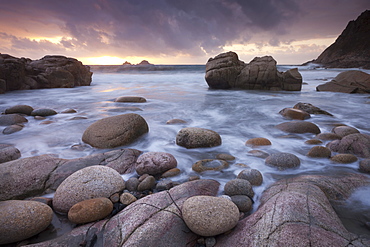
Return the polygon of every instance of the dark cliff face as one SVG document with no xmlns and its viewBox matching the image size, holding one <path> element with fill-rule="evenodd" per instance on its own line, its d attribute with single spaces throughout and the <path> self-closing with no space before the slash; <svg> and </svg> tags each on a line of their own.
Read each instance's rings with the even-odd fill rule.
<svg viewBox="0 0 370 247">
<path fill-rule="evenodd" d="M 317 59 L 312 61 L 312 62 L 321 64 L 326 67 L 332 68 L 336 67 L 341 68 L 360 67 L 370 69 L 370 10 L 365 10 L 355 21 L 350 21 L 345 29 L 333 44 L 328 47 Z"/>
</svg>

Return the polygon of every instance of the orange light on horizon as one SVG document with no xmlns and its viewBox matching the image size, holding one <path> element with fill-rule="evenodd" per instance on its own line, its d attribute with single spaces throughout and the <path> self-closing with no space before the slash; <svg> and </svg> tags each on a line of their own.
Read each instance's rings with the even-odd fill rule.
<svg viewBox="0 0 370 247">
<path fill-rule="evenodd" d="M 144 57 L 139 57 L 133 56 L 127 57 L 107 56 L 102 56 L 98 57 L 87 57 L 79 58 L 79 59 L 83 64 L 90 65 L 121 65 L 127 61 L 128 62 L 132 64 L 137 64 L 144 60 L 148 60 L 151 64 L 153 62 L 149 59 Z"/>
</svg>

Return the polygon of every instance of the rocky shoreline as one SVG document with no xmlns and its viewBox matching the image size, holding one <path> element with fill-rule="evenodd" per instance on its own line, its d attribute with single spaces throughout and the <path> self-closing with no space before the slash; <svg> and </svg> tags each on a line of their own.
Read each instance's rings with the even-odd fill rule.
<svg viewBox="0 0 370 247">
<path fill-rule="evenodd" d="M 257 211 L 252 212 L 255 193 L 253 188 L 263 183 L 263 175 L 257 170 L 237 162 L 237 158 L 225 153 L 218 154 L 214 159 L 199 160 L 192 165 L 192 170 L 198 174 L 206 172 L 220 173 L 229 166 L 245 167 L 238 175 L 228 181 L 222 189 L 216 180 L 202 179 L 198 176 L 190 176 L 178 182 L 175 178 L 183 172 L 177 168 L 177 160 L 172 154 L 163 152 L 144 152 L 134 149 L 118 149 L 81 158 L 68 160 L 49 155 L 21 158 L 19 150 L 10 145 L 0 145 L 0 209 L 3 215 L 0 220 L 0 243 L 4 246 L 125 246 L 279 246 L 287 244 L 295 246 L 345 246 L 349 244 L 356 246 L 366 246 L 370 244 L 370 240 L 349 232 L 343 225 L 333 209 L 334 205 L 343 203 L 356 188 L 369 185 L 370 161 L 370 136 L 362 133 L 355 128 L 343 125 L 335 126 L 331 133 L 320 133 L 320 127 L 308 121 L 312 114 L 333 115 L 308 103 L 299 103 L 292 107 L 283 109 L 279 112 L 287 121 L 274 127 L 289 135 L 306 133 L 314 138 L 302 140 L 302 145 L 313 145 L 306 156 L 315 159 L 330 159 L 332 163 L 349 164 L 360 159 L 359 171 L 363 173 L 344 173 L 333 175 L 308 175 L 282 179 L 271 185 L 263 192 Z M 98 148 L 118 148 L 143 137 L 151 128 L 139 114 L 129 113 L 101 119 L 88 127 L 82 137 L 85 142 Z M 265 159 L 265 165 L 281 171 L 300 168 L 300 158 L 290 153 L 266 153 L 258 148 L 271 145 L 271 141 L 264 137 L 248 139 L 244 145 L 252 147 L 250 154 Z M 202 128 L 184 127 L 174 137 L 176 144 L 187 149 L 219 146 L 223 139 L 217 132 Z M 31 106 L 17 105 L 6 110 L 0 117 L 0 125 L 19 126 L 29 118 L 43 118 L 46 122 L 48 116 L 60 113 L 48 108 L 34 110 Z M 120 97 L 116 102 L 147 102 L 143 97 Z M 168 124 L 187 123 L 178 119 L 168 120 Z M 125 174 L 134 174 L 126 180 L 121 177 Z M 41 197 L 50 193 L 54 193 L 53 198 Z M 74 112 L 71 108 L 66 114 Z"/>
</svg>

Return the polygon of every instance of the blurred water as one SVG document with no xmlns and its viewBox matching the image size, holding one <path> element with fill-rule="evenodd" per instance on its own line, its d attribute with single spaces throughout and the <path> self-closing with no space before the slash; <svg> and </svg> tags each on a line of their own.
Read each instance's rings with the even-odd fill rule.
<svg viewBox="0 0 370 247">
<path fill-rule="evenodd" d="M 255 188 L 257 199 L 265 187 L 281 177 L 307 173 L 321 174 L 345 171 L 357 172 L 358 162 L 347 165 L 335 165 L 326 159 L 313 159 L 305 156 L 311 146 L 304 144 L 305 140 L 315 137 L 310 134 L 295 135 L 295 138 L 284 138 L 287 134 L 278 130 L 273 126 L 286 121 L 278 112 L 285 107 L 292 107 L 299 102 L 310 103 L 333 114 L 335 116 L 314 115 L 307 120 L 318 125 L 322 132 L 330 132 L 334 124 L 341 123 L 355 127 L 365 134 L 370 134 L 370 100 L 368 95 L 347 94 L 315 91 L 316 86 L 330 80 L 343 70 L 337 69 L 315 69 L 311 67 L 298 67 L 305 83 L 301 92 L 222 90 L 210 90 L 204 79 L 204 66 L 193 67 L 189 66 L 176 70 L 142 71 L 133 71 L 117 73 L 108 73 L 94 72 L 92 86 L 63 89 L 48 89 L 10 92 L 0 96 L 0 111 L 17 104 L 26 104 L 36 108 L 51 108 L 59 112 L 69 108 L 75 109 L 78 113 L 70 114 L 58 114 L 47 118 L 54 123 L 45 125 L 31 117 L 27 117 L 29 121 L 22 131 L 9 135 L 0 135 L 0 143 L 14 144 L 21 152 L 23 157 L 47 154 L 55 154 L 60 157 L 70 159 L 106 151 L 89 147 L 82 151 L 77 151 L 70 148 L 74 145 L 83 144 L 81 139 L 84 131 L 90 124 L 105 117 L 127 113 L 131 111 L 120 112 L 122 107 L 130 106 L 139 107 L 143 111 L 134 111 L 146 119 L 150 129 L 149 133 L 136 142 L 124 147 L 138 149 L 145 152 L 150 151 L 168 152 L 175 156 L 183 174 L 173 179 L 181 181 L 194 174 L 191 169 L 192 164 L 200 159 L 213 158 L 219 153 L 229 153 L 237 158 L 226 171 L 215 173 L 203 173 L 200 177 L 217 179 L 223 185 L 238 174 L 244 168 L 235 164 L 242 163 L 259 170 L 264 175 L 264 184 Z M 253 148 L 245 146 L 245 141 L 255 137 L 266 137 L 272 142 L 271 146 L 258 148 L 268 153 L 283 152 L 293 153 L 301 159 L 301 166 L 297 169 L 281 171 L 264 165 L 264 160 L 247 154 Z M 217 131 L 222 136 L 222 145 L 218 147 L 188 150 L 175 144 L 176 134 L 183 127 L 201 127 Z M 141 96 L 147 99 L 147 103 L 115 103 L 114 99 L 120 96 Z M 175 118 L 185 119 L 188 124 L 176 125 L 167 125 L 166 121 Z M 292 66 L 279 66 L 281 72 Z M 69 120 L 74 117 L 85 117 L 88 119 Z"/>
</svg>

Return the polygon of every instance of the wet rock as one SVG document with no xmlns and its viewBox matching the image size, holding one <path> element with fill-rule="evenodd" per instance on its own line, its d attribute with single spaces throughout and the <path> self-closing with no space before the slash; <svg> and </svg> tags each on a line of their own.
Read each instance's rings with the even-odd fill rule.
<svg viewBox="0 0 370 247">
<path fill-rule="evenodd" d="M 6 244 L 20 241 L 26 239 L 35 235 L 39 233 L 45 229 L 52 221 L 53 213 L 52 209 L 48 206 L 42 203 L 34 201 L 29 201 L 9 200 L 7 201 L 0 201 L 0 210 L 1 214 L 0 221 L 0 244 Z"/>
<path fill-rule="evenodd" d="M 370 159 L 363 159 L 365 160 L 361 160 L 359 164 L 359 169 L 361 172 L 370 173 Z"/>
<path fill-rule="evenodd" d="M 340 140 L 342 137 L 340 135 L 333 133 L 321 133 L 317 135 L 316 135 L 315 139 L 316 137 L 317 139 L 326 141 L 329 140 Z"/>
<path fill-rule="evenodd" d="M 176 139 L 176 144 L 180 146 L 182 146 L 186 148 L 193 148 L 212 147 L 221 145 L 221 139 L 220 135 L 216 132 L 211 130 L 201 128 L 193 127 L 187 127 L 189 128 L 184 128 L 180 130 L 177 134 Z"/>
<path fill-rule="evenodd" d="M 229 196 L 238 195 L 245 195 L 251 197 L 249 198 L 253 198 L 254 194 L 251 183 L 248 180 L 242 179 L 237 178 L 229 181 L 225 184 L 224 190 L 225 194 Z"/>
<path fill-rule="evenodd" d="M 177 164 L 177 161 L 173 155 L 168 153 L 162 152 L 147 152 L 138 157 L 135 168 L 137 173 L 140 175 L 145 174 L 155 175 L 160 174 L 169 170 L 173 168 L 176 168 Z"/>
<path fill-rule="evenodd" d="M 78 112 L 74 109 L 68 108 L 70 109 L 66 109 L 61 112 L 63 114 L 77 113 Z"/>
<path fill-rule="evenodd" d="M 123 102 L 138 103 L 142 103 L 146 102 L 146 99 L 142 97 L 136 96 L 123 96 L 116 98 L 114 102 Z"/>
<path fill-rule="evenodd" d="M 161 176 L 163 178 L 173 177 L 179 175 L 181 172 L 181 170 L 177 168 L 173 168 L 163 173 Z"/>
<path fill-rule="evenodd" d="M 7 126 L 14 125 L 22 123 L 28 122 L 28 120 L 22 116 L 17 114 L 9 114 L 5 115 L 0 115 L 0 126 Z"/>
<path fill-rule="evenodd" d="M 58 113 L 52 109 L 44 108 L 42 109 L 38 109 L 34 110 L 31 112 L 31 116 L 44 116 L 42 117 L 48 116 L 55 115 Z"/>
<path fill-rule="evenodd" d="M 336 127 L 332 130 L 334 134 L 336 134 L 341 137 L 344 138 L 342 137 L 346 136 L 350 134 L 353 134 L 360 133 L 356 128 L 348 126 L 338 126 Z"/>
<path fill-rule="evenodd" d="M 249 154 L 256 157 L 262 158 L 266 158 L 270 155 L 268 153 L 260 150 L 252 150 L 248 151 L 248 153 Z"/>
<path fill-rule="evenodd" d="M 313 123 L 304 121 L 293 121 L 291 122 L 285 122 L 277 125 L 276 128 L 277 128 L 285 132 L 294 133 L 309 133 L 318 134 L 321 132 L 318 126 Z"/>
<path fill-rule="evenodd" d="M 175 182 L 169 179 L 165 179 L 161 180 L 157 183 L 156 188 L 159 191 L 168 190 L 175 186 L 179 185 L 179 183 L 177 182 Z"/>
<path fill-rule="evenodd" d="M 341 140 L 335 140 L 329 143 L 328 144 L 327 146 L 331 151 L 341 153 L 348 153 L 356 155 L 365 158 L 370 158 L 370 136 L 365 134 L 358 133 L 356 134 L 352 134 L 344 136 Z"/>
<path fill-rule="evenodd" d="M 127 181 L 126 180 L 125 187 L 128 189 L 126 190 L 133 191 L 137 191 L 138 186 L 140 182 L 138 178 L 134 177 L 129 178 Z"/>
<path fill-rule="evenodd" d="M 19 131 L 23 129 L 23 126 L 21 125 L 12 125 L 8 126 L 4 129 L 2 133 L 6 135 L 14 133 Z"/>
<path fill-rule="evenodd" d="M 19 150 L 13 146 L 12 145 L 4 144 L 0 144 L 0 163 L 4 163 L 10 161 L 15 160 L 21 157 L 21 154 Z"/>
<path fill-rule="evenodd" d="M 152 176 L 148 176 L 146 177 L 141 181 L 140 182 L 137 187 L 137 191 L 141 191 L 150 190 L 154 188 L 155 188 L 156 182 L 155 178 Z"/>
<path fill-rule="evenodd" d="M 336 155 L 332 157 L 331 156 L 331 161 L 335 162 L 336 163 L 348 164 L 351 163 L 356 162 L 358 160 L 356 156 L 352 154 L 338 154 Z"/>
<path fill-rule="evenodd" d="M 251 184 L 252 185 L 258 186 L 262 184 L 263 180 L 262 174 L 256 169 L 245 169 L 241 171 L 237 176 L 238 179 L 244 179 L 248 180 Z"/>
<path fill-rule="evenodd" d="M 93 198 L 104 197 L 108 198 L 114 193 L 122 191 L 125 187 L 125 182 L 117 171 L 111 168 L 103 166 L 90 166 L 74 173 L 64 180 L 57 189 L 54 195 L 53 204 L 54 210 L 61 213 L 67 213 L 72 206 L 78 202 Z"/>
<path fill-rule="evenodd" d="M 243 195 L 235 195 L 230 197 L 232 201 L 238 208 L 240 212 L 247 212 L 251 211 L 253 207 L 253 203 L 249 196 Z"/>
<path fill-rule="evenodd" d="M 148 126 L 144 118 L 137 114 L 131 113 L 109 117 L 99 120 L 88 127 L 83 134 L 82 139 L 85 142 L 96 148 L 112 148 L 129 144 L 135 141 L 141 136 L 149 131 Z"/>
<path fill-rule="evenodd" d="M 183 124 L 188 123 L 184 120 L 180 119 L 173 119 L 169 120 L 165 123 L 168 124 Z"/>
<path fill-rule="evenodd" d="M 120 197 L 120 202 L 125 205 L 129 205 L 134 202 L 137 201 L 137 198 L 133 195 L 130 193 L 123 193 Z"/>
<path fill-rule="evenodd" d="M 346 174 L 342 176 L 319 176 L 309 175 L 280 180 L 272 185 L 264 191 L 260 200 L 260 205 L 257 211 L 239 222 L 236 228 L 228 234 L 221 235 L 216 237 L 217 242 L 216 246 L 311 246 L 344 246 L 351 245 L 359 247 L 369 245 L 370 241 L 349 232 L 343 225 L 330 203 L 340 194 L 342 199 L 348 197 L 353 190 L 370 182 L 367 177 L 357 174 Z"/>
<path fill-rule="evenodd" d="M 72 222 L 76 224 L 83 224 L 103 219 L 111 213 L 113 209 L 113 203 L 107 198 L 95 198 L 86 200 L 79 202 L 72 206 L 68 212 L 68 219 Z"/>
<path fill-rule="evenodd" d="M 295 168 L 300 166 L 300 159 L 296 156 L 292 154 L 288 153 L 274 153 L 276 154 L 272 154 L 266 158 L 265 163 L 266 165 L 276 167 L 281 170 L 283 170 L 291 168 Z"/>
<path fill-rule="evenodd" d="M 216 159 L 226 160 L 227 161 L 231 161 L 235 160 L 235 157 L 229 154 L 223 153 L 219 154 L 217 154 L 216 157 Z"/>
<path fill-rule="evenodd" d="M 311 117 L 310 114 L 302 110 L 291 108 L 285 108 L 278 113 L 282 115 L 282 116 L 288 119 L 303 120 L 307 119 Z"/>
<path fill-rule="evenodd" d="M 8 108 L 5 110 L 5 114 L 24 114 L 29 116 L 34 109 L 31 106 L 27 105 L 15 105 L 15 106 Z"/>
<path fill-rule="evenodd" d="M 332 114 L 317 107 L 309 103 L 304 103 L 300 102 L 293 106 L 294 110 L 295 109 L 301 110 L 306 112 L 310 114 L 321 114 L 326 115 L 333 116 Z"/>
<path fill-rule="evenodd" d="M 144 111 L 140 108 L 136 107 L 119 107 L 117 108 L 113 108 L 106 110 L 109 112 L 121 112 L 136 111 Z"/>
<path fill-rule="evenodd" d="M 306 141 L 305 140 L 305 144 L 312 145 L 316 145 L 324 143 L 320 140 L 316 139 L 311 139 Z"/>
<path fill-rule="evenodd" d="M 331 156 L 331 151 L 327 147 L 319 146 L 314 146 L 316 147 L 312 147 L 307 154 L 307 156 L 315 158 L 330 158 Z"/>
<path fill-rule="evenodd" d="M 237 225 L 239 218 L 239 211 L 236 205 L 230 201 L 224 198 L 208 196 L 195 196 L 191 197 L 185 201 L 182 207 L 182 215 L 186 224 L 190 229 L 192 231 L 199 235 L 204 236 L 213 236 L 229 231 Z"/>
<path fill-rule="evenodd" d="M 198 161 L 192 165 L 192 169 L 197 172 L 200 173 L 206 171 L 220 171 L 228 167 L 229 166 L 227 162 L 228 161 L 223 160 L 211 159 L 206 159 Z"/>
<path fill-rule="evenodd" d="M 214 247 L 216 243 L 216 239 L 213 237 L 207 237 L 205 240 L 205 246 L 208 247 Z"/>
<path fill-rule="evenodd" d="M 245 144 L 248 146 L 262 146 L 271 145 L 271 141 L 266 138 L 258 137 L 260 138 L 254 138 L 247 140 Z"/>
<path fill-rule="evenodd" d="M 113 194 L 109 197 L 110 202 L 111 201 L 113 202 L 111 203 L 115 203 L 119 202 L 120 194 L 118 192 Z"/>
<path fill-rule="evenodd" d="M 317 91 L 328 91 L 332 92 L 351 93 L 370 93 L 370 75 L 365 72 L 357 70 L 351 70 L 342 72 L 336 76 L 333 80 L 324 84 L 318 85 L 316 88 Z"/>
</svg>

